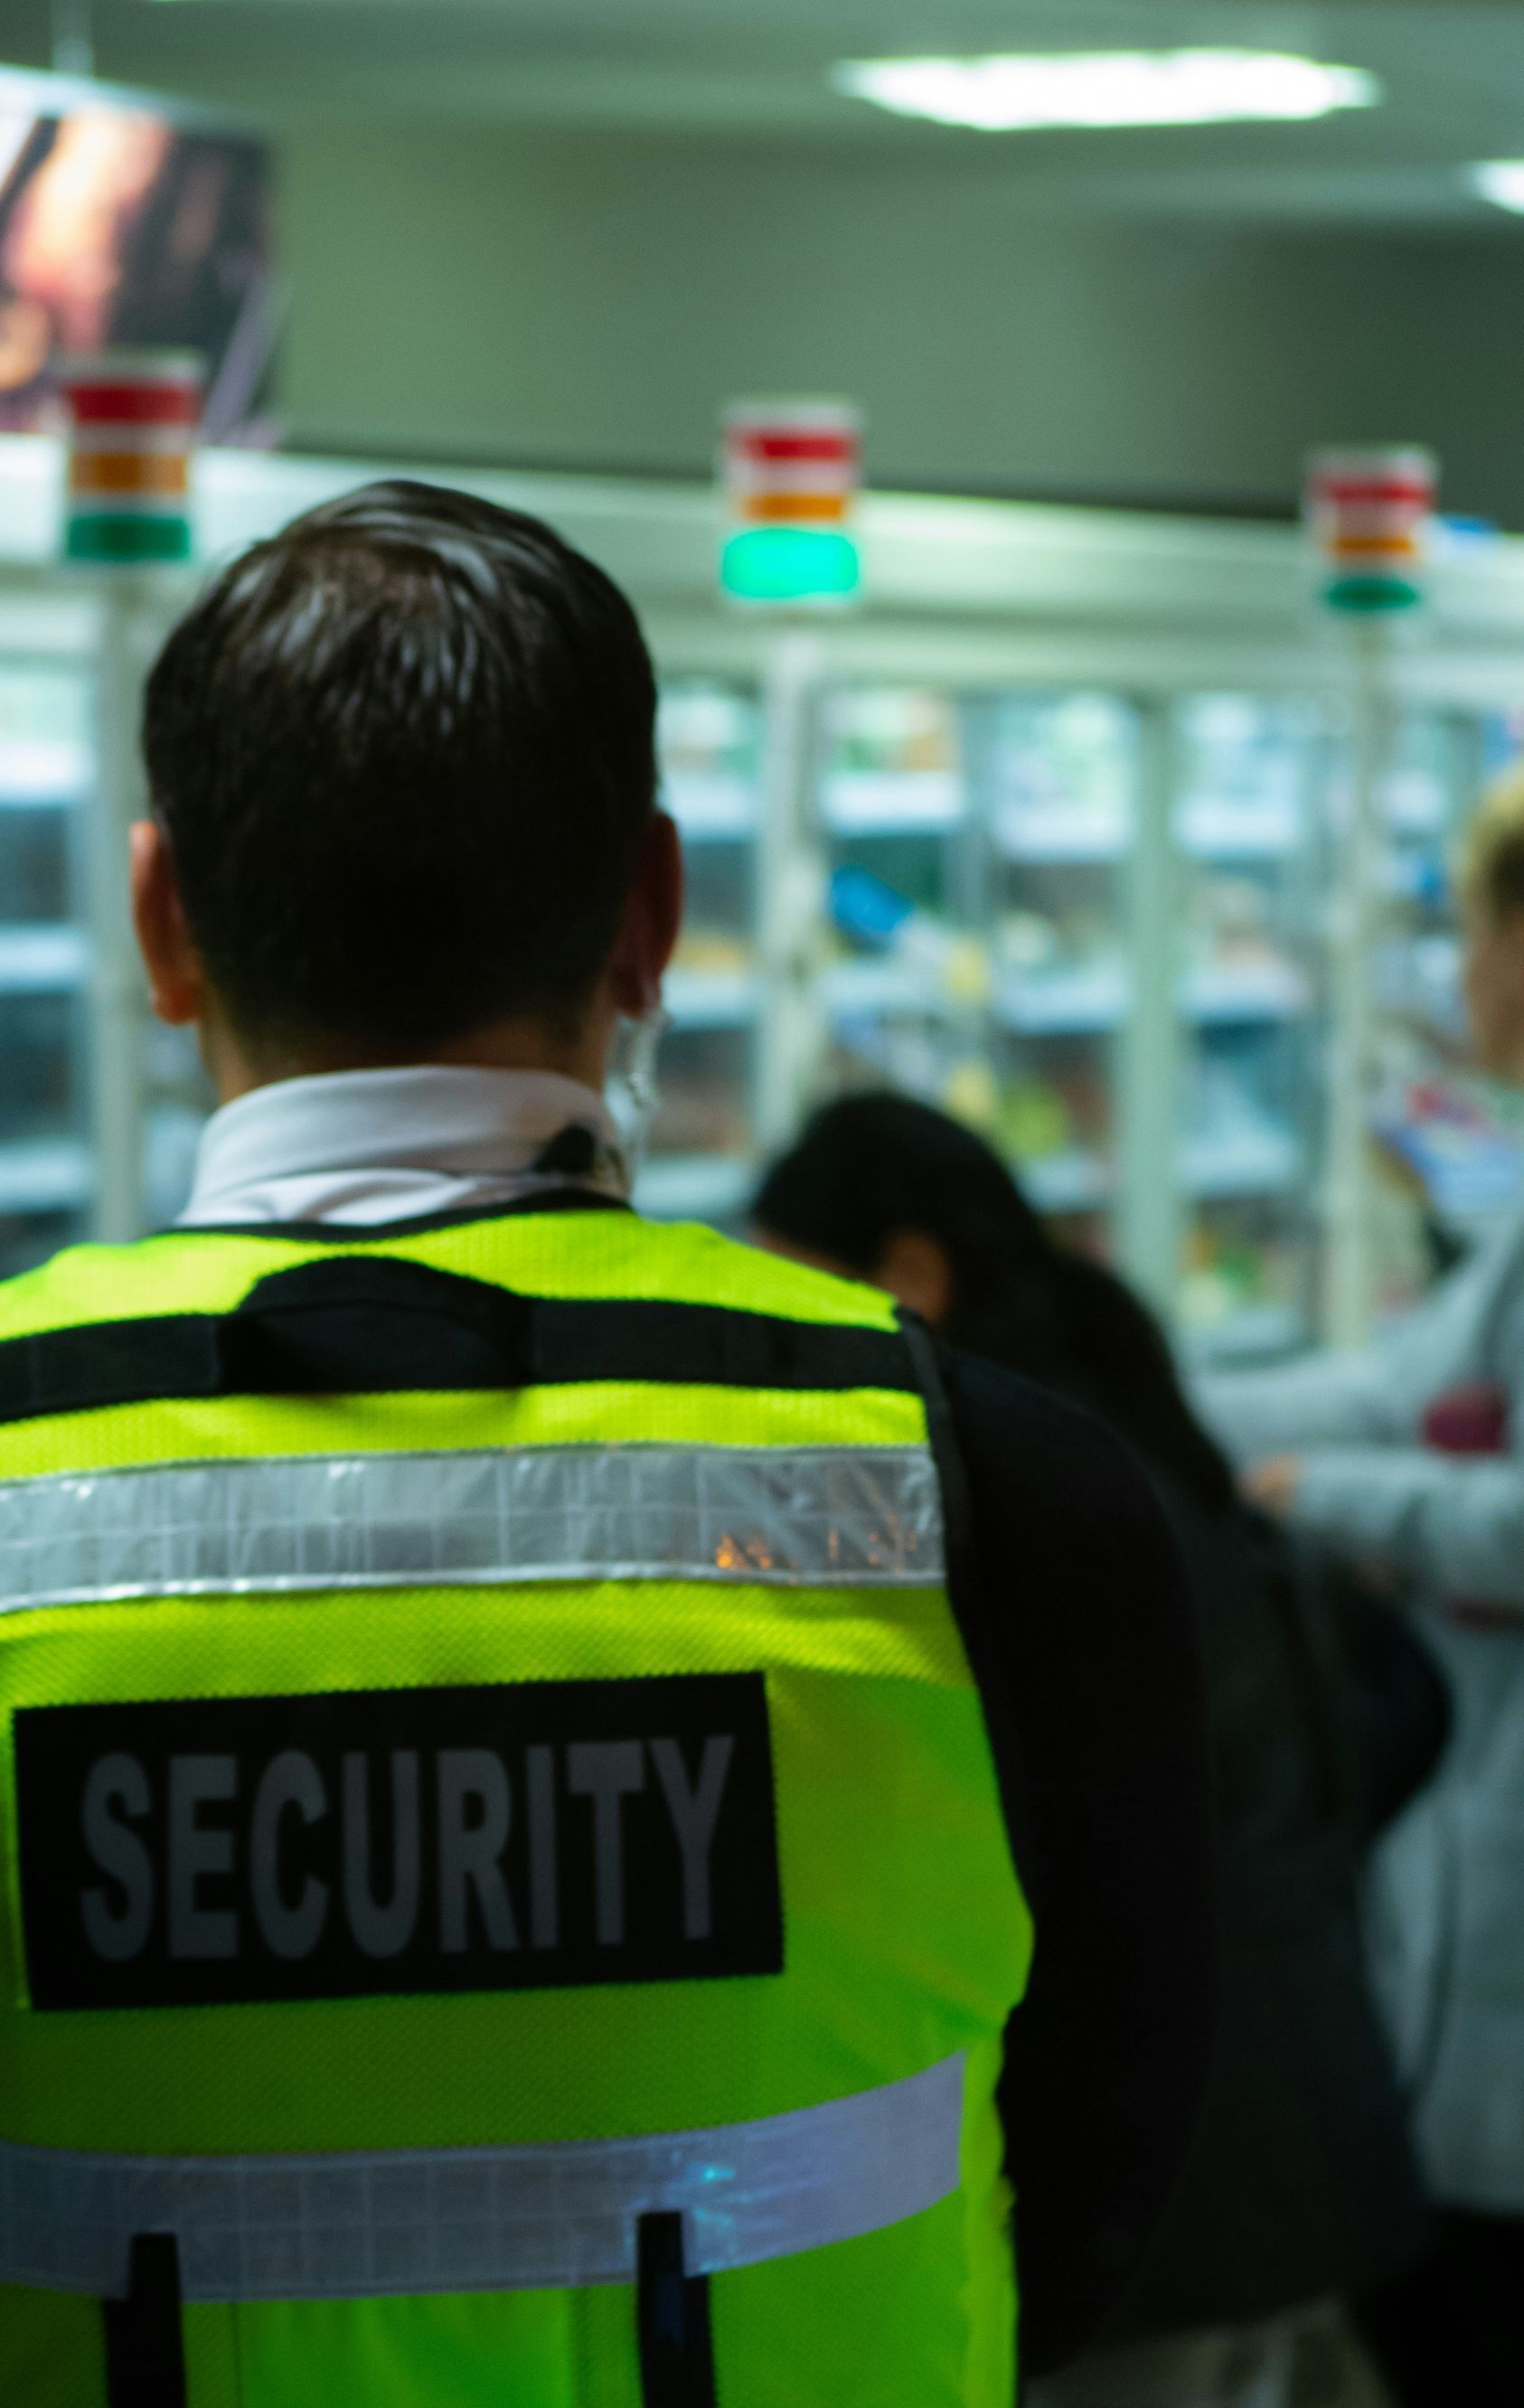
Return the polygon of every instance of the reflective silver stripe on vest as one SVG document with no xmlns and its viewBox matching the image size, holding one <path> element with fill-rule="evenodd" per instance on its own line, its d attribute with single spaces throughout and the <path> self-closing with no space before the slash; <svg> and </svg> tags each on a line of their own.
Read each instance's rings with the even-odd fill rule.
<svg viewBox="0 0 1524 2408">
<path fill-rule="evenodd" d="M 913 2077 L 818 2106 L 750 2122 L 642 2137 L 494 2148 L 219 2158 L 103 2156 L 0 2143 L 0 2282 L 105 2297 L 124 2294 L 134 2234 L 175 2232 L 185 2297 L 197 2301 L 338 2298 L 630 2283 L 636 2278 L 636 2220 L 650 2210 L 683 2213 L 687 2268 L 707 2274 L 810 2250 L 881 2229 L 927 2209 L 958 2188 L 964 2060 L 959 2054 Z"/>
<path fill-rule="evenodd" d="M 0 1484 L 0 1611 L 145 1597 L 408 1585 L 651 1579 L 841 1585 L 936 1585 L 944 1576 L 941 1506 L 934 1464 L 925 1448 L 669 1446 L 638 1444 L 230 1459 L 40 1477 Z"/>
</svg>

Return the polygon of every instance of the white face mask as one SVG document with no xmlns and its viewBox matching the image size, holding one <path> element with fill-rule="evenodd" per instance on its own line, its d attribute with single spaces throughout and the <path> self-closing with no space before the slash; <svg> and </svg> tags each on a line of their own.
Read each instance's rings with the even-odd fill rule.
<svg viewBox="0 0 1524 2408">
<path fill-rule="evenodd" d="M 638 1179 L 661 1096 L 655 1068 L 661 1040 L 670 1022 L 659 999 L 640 1017 L 621 1017 L 617 1025 L 605 1089 L 605 1101 L 617 1128 L 625 1165 L 632 1187 Z"/>
</svg>

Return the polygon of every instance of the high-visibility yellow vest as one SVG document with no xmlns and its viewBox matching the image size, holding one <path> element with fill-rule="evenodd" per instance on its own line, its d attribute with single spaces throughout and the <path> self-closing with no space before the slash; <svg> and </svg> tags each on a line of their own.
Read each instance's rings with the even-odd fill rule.
<svg viewBox="0 0 1524 2408">
<path fill-rule="evenodd" d="M 986 1721 L 947 1586 L 944 1515 L 926 1391 L 929 1351 L 877 1293 L 624 1211 L 542 1209 L 397 1228 L 173 1233 L 127 1249 L 78 1249 L 0 1294 L 0 2401 L 41 2408 L 176 2396 L 207 2408 L 1009 2408 L 1016 2301 L 994 2086 L 1031 1949 Z M 148 2332 L 165 2356 L 160 2390 L 122 2390 L 122 2363 Z"/>
</svg>

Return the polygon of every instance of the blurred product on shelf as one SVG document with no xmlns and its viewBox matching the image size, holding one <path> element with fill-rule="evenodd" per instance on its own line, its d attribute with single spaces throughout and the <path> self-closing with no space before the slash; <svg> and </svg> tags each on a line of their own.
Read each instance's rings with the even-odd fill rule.
<svg viewBox="0 0 1524 2408">
<path fill-rule="evenodd" d="M 1036 1079 L 1010 1086 L 999 1099 L 998 1131 L 1003 1149 L 1020 1164 L 1032 1165 L 1064 1153 L 1075 1142 L 1075 1119 L 1057 1085 Z"/>
<path fill-rule="evenodd" d="M 747 970 L 755 958 L 755 950 L 747 937 L 701 924 L 685 926 L 674 957 L 674 968 L 699 975 L 728 976 Z"/>
<path fill-rule="evenodd" d="M 702 802 L 719 791 L 736 807 L 736 817 L 747 830 L 754 821 L 758 762 L 759 724 L 755 701 L 741 690 L 719 683 L 695 681 L 663 686 L 658 704 L 658 745 L 665 799 L 681 822 L 703 819 Z"/>
<path fill-rule="evenodd" d="M 1186 1238 L 1179 1310 L 1187 1349 L 1211 1358 L 1284 1350 L 1300 1334 L 1302 1267 L 1297 1248 L 1272 1208 L 1258 1203 L 1205 1209 L 1195 1217 Z"/>
<path fill-rule="evenodd" d="M 828 888 L 834 927 L 847 941 L 848 951 L 879 955 L 892 961 L 903 974 L 908 993 L 955 1007 L 977 1009 L 988 999 L 989 954 L 976 937 L 956 931 L 928 911 L 918 909 L 884 879 L 858 866 L 845 863 L 833 870 Z"/>
<path fill-rule="evenodd" d="M 1131 801 L 1126 724 L 1119 706 L 1104 697 L 1083 694 L 1068 696 L 1009 695 L 994 700 L 986 739 L 990 762 L 991 824 L 996 845 L 1011 858 L 1027 860 L 1105 858 L 1123 851 L 1129 839 Z"/>
<path fill-rule="evenodd" d="M 937 778 L 939 795 L 946 795 L 958 780 L 958 728 L 949 696 L 920 686 L 847 686 L 832 695 L 825 718 L 830 751 L 828 809 L 832 811 L 861 810 L 870 799 L 852 781 L 861 778 Z"/>
<path fill-rule="evenodd" d="M 1242 875 L 1225 875 L 1220 872 L 1201 877 L 1196 889 L 1196 909 L 1191 926 L 1192 950 L 1198 959 L 1209 965 L 1281 963 L 1285 958 L 1271 922 L 1272 899 L 1257 881 Z"/>
</svg>

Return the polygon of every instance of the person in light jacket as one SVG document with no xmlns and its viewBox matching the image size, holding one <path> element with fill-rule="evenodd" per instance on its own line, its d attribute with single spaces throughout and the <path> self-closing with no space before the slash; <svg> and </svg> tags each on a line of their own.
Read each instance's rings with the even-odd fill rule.
<svg viewBox="0 0 1524 2408">
<path fill-rule="evenodd" d="M 1418 2140 L 1431 2187 L 1445 2211 L 1439 2251 L 1423 2271 L 1373 2308 L 1374 2334 L 1406 2401 L 1457 2401 L 1457 2345 L 1477 2350 L 1465 2401 L 1524 2401 L 1524 1198 L 1517 1220 L 1442 1283 L 1427 1301 L 1361 1353 L 1322 1354 L 1272 1369 L 1220 1375 L 1202 1383 L 1201 1401 L 1258 1501 L 1387 1575 L 1420 1613 L 1454 1688 L 1456 1730 L 1440 1779 L 1397 1825 L 1381 1861 L 1372 1918 L 1378 1968 L 1416 2106 Z M 1524 776 L 1495 787 L 1474 821 L 1461 868 L 1468 1010 L 1478 1063 L 1495 1077 L 1524 1085 Z"/>
</svg>

